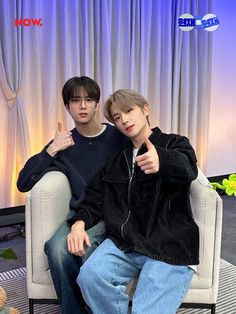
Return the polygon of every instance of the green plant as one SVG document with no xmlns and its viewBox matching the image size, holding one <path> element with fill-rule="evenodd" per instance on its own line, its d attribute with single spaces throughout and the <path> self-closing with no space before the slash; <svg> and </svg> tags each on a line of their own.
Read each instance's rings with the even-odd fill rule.
<svg viewBox="0 0 236 314">
<path fill-rule="evenodd" d="M 233 174 L 229 175 L 228 179 L 223 179 L 221 184 L 217 182 L 211 182 L 211 184 L 215 190 L 221 190 L 226 194 L 232 196 L 230 195 L 234 195 L 236 198 L 236 174 Z"/>
<path fill-rule="evenodd" d="M 0 257 L 6 259 L 17 259 L 17 257 L 15 253 L 11 248 L 6 248 L 8 249 L 0 249 Z"/>
</svg>

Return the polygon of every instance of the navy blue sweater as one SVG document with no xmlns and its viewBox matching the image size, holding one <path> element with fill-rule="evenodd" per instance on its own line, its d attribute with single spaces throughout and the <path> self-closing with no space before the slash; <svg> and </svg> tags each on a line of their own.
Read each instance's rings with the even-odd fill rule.
<svg viewBox="0 0 236 314">
<path fill-rule="evenodd" d="M 54 170 L 63 172 L 68 178 L 71 185 L 72 193 L 72 198 L 69 206 L 73 209 L 77 208 L 79 202 L 83 197 L 85 188 L 97 172 L 105 163 L 109 156 L 123 148 L 126 142 L 126 138 L 113 126 L 106 124 L 106 130 L 99 135 L 94 137 L 87 137 L 80 135 L 75 128 L 71 131 L 75 145 L 57 153 L 57 154 L 54 158 L 45 151 L 52 141 L 39 153 L 33 156 L 28 160 L 19 174 L 17 185 L 18 189 L 22 192 L 29 191 L 42 177 L 46 173 Z"/>
</svg>

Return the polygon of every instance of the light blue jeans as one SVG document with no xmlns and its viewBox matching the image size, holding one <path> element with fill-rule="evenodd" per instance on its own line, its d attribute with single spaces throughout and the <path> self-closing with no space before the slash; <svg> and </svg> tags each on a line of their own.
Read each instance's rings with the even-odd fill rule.
<svg viewBox="0 0 236 314">
<path fill-rule="evenodd" d="M 127 284 L 134 278 L 139 277 L 138 283 L 133 297 L 131 313 L 136 314 L 175 314 L 188 290 L 193 274 L 193 270 L 187 266 L 182 266 L 172 265 L 135 253 L 126 254 L 118 248 L 110 239 L 106 239 L 87 260 L 80 270 L 77 280 L 81 290 L 84 299 L 94 314 L 127 314 L 129 311 L 129 299 L 126 290 Z"/>
<path fill-rule="evenodd" d="M 89 235 L 92 246 L 86 250 L 86 254 L 83 259 L 68 252 L 67 245 L 67 236 L 70 231 L 70 229 L 65 221 L 59 228 L 51 239 L 45 243 L 44 249 L 48 258 L 48 262 L 53 281 L 61 309 L 62 314 L 86 314 L 84 299 L 83 301 L 80 290 L 76 282 L 76 280 L 82 264 L 86 259 L 105 238 L 105 226 L 104 222 L 100 222 L 95 226 L 87 231 L 88 235 Z M 73 216 L 73 212 L 71 211 L 68 216 L 69 217 Z"/>
</svg>

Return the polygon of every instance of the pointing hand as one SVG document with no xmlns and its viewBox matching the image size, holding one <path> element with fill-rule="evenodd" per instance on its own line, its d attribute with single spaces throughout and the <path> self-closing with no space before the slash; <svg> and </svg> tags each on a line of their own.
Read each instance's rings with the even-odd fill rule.
<svg viewBox="0 0 236 314">
<path fill-rule="evenodd" d="M 146 144 L 147 148 L 147 152 L 143 154 L 136 157 L 136 159 L 135 159 L 138 165 L 145 173 L 145 174 L 156 173 L 159 171 L 159 157 L 155 147 L 150 141 L 147 137 L 144 142 Z"/>
</svg>

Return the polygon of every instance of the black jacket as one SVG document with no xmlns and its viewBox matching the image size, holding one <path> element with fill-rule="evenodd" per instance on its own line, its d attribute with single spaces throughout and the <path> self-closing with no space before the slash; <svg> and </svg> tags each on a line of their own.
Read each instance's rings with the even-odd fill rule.
<svg viewBox="0 0 236 314">
<path fill-rule="evenodd" d="M 155 146 L 159 156 L 160 166 L 159 173 L 146 175 L 136 164 L 132 175 L 132 142 L 121 152 L 116 154 L 109 159 L 105 166 L 95 177 L 87 188 L 84 201 L 80 204 L 77 212 L 73 218 L 68 221 L 71 226 L 76 220 L 84 220 L 87 229 L 96 224 L 100 219 L 104 219 L 107 229 L 108 235 L 118 247 L 126 252 L 136 252 L 171 264 L 184 265 L 193 265 L 199 263 L 199 230 L 193 219 L 189 196 L 190 183 L 197 177 L 196 157 L 194 151 L 187 138 L 179 135 L 162 133 L 160 129 L 155 128 L 149 139 Z M 144 143 L 139 150 L 138 155 L 148 151 Z"/>
</svg>

